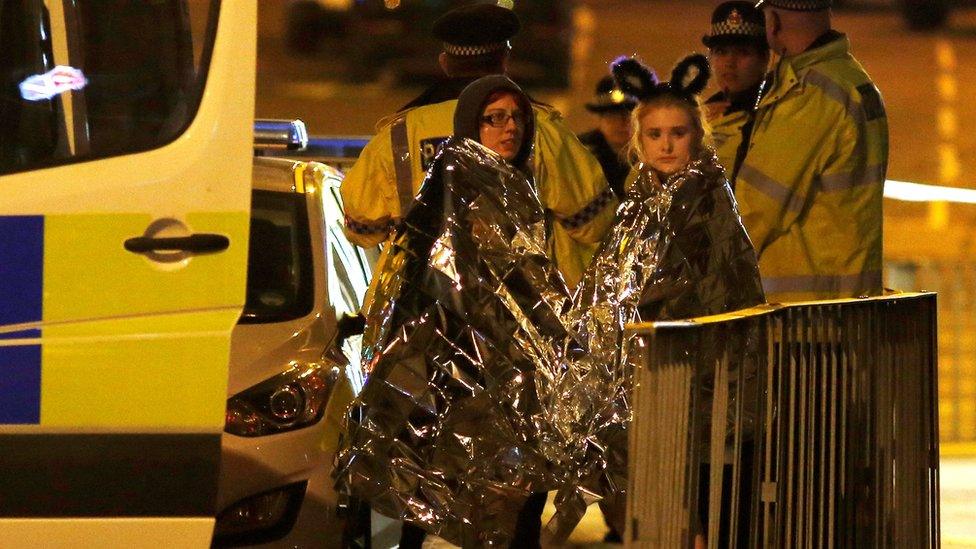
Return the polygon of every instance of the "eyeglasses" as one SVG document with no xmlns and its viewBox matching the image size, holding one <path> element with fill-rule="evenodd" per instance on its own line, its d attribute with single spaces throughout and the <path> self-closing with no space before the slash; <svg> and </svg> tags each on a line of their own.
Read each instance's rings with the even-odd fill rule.
<svg viewBox="0 0 976 549">
<path fill-rule="evenodd" d="M 510 113 L 503 111 L 494 111 L 479 118 L 481 122 L 497 128 L 504 128 L 510 119 L 514 121 L 517 126 L 525 126 L 525 116 L 522 112 L 518 111 Z"/>
</svg>

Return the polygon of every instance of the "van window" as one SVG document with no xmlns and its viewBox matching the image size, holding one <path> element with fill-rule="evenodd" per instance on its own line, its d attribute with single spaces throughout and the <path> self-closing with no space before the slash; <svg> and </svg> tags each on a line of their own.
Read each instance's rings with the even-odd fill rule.
<svg viewBox="0 0 976 549">
<path fill-rule="evenodd" d="M 24 0 L 0 3 L 0 123 L 0 174 L 147 150 L 172 141 L 188 127 L 197 110 L 205 82 L 214 38 L 219 2 L 215 0 Z"/>
<path fill-rule="evenodd" d="M 252 202 L 246 301 L 241 323 L 281 322 L 303 317 L 310 313 L 314 305 L 314 288 L 313 261 L 306 203 L 304 194 L 267 191 L 254 191 Z"/>
</svg>

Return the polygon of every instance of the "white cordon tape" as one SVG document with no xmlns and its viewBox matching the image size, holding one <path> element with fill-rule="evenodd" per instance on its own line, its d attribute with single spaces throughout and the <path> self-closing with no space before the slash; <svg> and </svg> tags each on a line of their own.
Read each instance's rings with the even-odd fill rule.
<svg viewBox="0 0 976 549">
<path fill-rule="evenodd" d="M 954 187 L 939 186 L 891 180 L 885 180 L 884 197 L 897 200 L 916 202 L 946 202 L 976 204 L 976 190 Z"/>
</svg>

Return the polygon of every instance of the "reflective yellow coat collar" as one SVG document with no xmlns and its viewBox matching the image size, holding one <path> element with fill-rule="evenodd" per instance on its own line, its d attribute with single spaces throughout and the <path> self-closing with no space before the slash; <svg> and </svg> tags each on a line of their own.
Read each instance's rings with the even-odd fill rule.
<svg viewBox="0 0 976 549">
<path fill-rule="evenodd" d="M 834 59 L 840 59 L 850 57 L 851 40 L 845 35 L 841 35 L 841 37 L 822 46 L 791 56 L 780 58 L 776 65 L 768 91 L 765 91 L 759 104 L 760 108 L 778 101 L 801 82 L 801 77 L 809 67 Z"/>
</svg>

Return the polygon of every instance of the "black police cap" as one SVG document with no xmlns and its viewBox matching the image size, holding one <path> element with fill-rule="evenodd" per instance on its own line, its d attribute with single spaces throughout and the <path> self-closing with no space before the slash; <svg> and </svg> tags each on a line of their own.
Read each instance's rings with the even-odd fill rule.
<svg viewBox="0 0 976 549">
<path fill-rule="evenodd" d="M 517 34 L 521 26 L 518 17 L 512 10 L 495 4 L 479 3 L 450 10 L 435 21 L 432 30 L 434 36 L 443 42 L 444 51 L 450 54 L 460 56 L 477 56 L 510 47 L 509 40 Z"/>
<path fill-rule="evenodd" d="M 754 7 L 752 2 L 740 0 L 735 0 L 722 3 L 715 8 L 712 15 L 710 33 L 702 37 L 703 44 L 707 47 L 712 48 L 724 43 L 752 43 L 764 48 L 767 46 L 765 28 L 765 19 L 762 11 Z"/>
<path fill-rule="evenodd" d="M 636 98 L 626 93 L 617 86 L 612 76 L 609 75 L 602 78 L 597 84 L 593 101 L 585 104 L 585 107 L 588 111 L 596 113 L 633 110 L 637 103 Z"/>
</svg>

